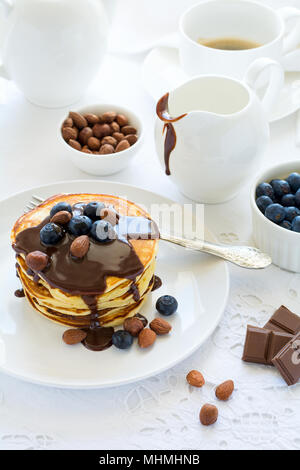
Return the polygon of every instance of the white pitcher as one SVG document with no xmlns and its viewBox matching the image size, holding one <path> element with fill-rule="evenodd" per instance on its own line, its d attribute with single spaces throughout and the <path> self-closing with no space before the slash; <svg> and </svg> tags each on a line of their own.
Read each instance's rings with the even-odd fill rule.
<svg viewBox="0 0 300 470">
<path fill-rule="evenodd" d="M 205 203 L 220 203 L 233 198 L 256 171 L 269 140 L 268 114 L 283 85 L 284 75 L 283 69 L 276 61 L 266 58 L 259 58 L 251 65 L 244 81 L 217 75 L 204 75 L 192 78 L 160 99 L 157 105 L 157 117 L 155 129 L 155 137 L 156 147 L 160 161 L 165 172 L 183 194 L 193 200 Z M 262 75 L 268 82 L 264 96 L 260 101 L 253 88 Z"/>
<path fill-rule="evenodd" d="M 101 0 L 0 0 L 0 12 L 3 20 L 1 58 L 3 64 L 0 70 L 0 75 L 15 82 L 18 87 L 31 102 L 46 107 L 60 107 L 69 105 L 80 99 L 91 81 L 96 75 L 107 48 L 107 44 L 109 24 L 107 15 Z"/>
</svg>

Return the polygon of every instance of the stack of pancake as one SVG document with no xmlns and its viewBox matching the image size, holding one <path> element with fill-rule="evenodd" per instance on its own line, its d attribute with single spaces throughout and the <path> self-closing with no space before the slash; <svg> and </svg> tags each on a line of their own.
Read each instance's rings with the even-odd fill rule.
<svg viewBox="0 0 300 470">
<path fill-rule="evenodd" d="M 102 202 L 109 206 L 113 206 L 120 216 L 141 217 L 149 219 L 149 215 L 142 209 L 130 201 L 114 196 L 99 194 L 60 194 L 50 198 L 31 211 L 20 217 L 14 225 L 11 235 L 12 244 L 17 254 L 17 272 L 27 299 L 37 312 L 54 321 L 64 325 L 81 328 L 90 326 L 91 318 L 91 311 L 86 298 L 94 297 L 99 324 L 103 326 L 116 326 L 122 324 L 126 318 L 138 313 L 153 285 L 154 274 L 158 244 L 158 238 L 152 239 L 132 239 L 128 240 L 133 255 L 138 257 L 140 268 L 136 273 L 126 277 L 122 275 L 105 275 L 105 289 L 101 289 L 97 292 L 91 290 L 85 285 L 79 285 L 78 277 L 74 279 L 74 285 L 67 289 L 63 286 L 68 284 L 66 278 L 59 286 L 59 276 L 53 276 L 54 270 L 60 271 L 60 262 L 63 266 L 66 260 L 60 258 L 59 244 L 55 247 L 45 247 L 38 238 L 31 237 L 31 230 L 39 230 L 37 226 L 49 221 L 49 214 L 52 207 L 60 202 L 67 202 L 72 206 L 79 203 L 86 204 L 93 201 Z M 26 255 L 34 250 L 39 250 L 49 255 L 51 265 L 42 272 L 33 272 L 26 264 Z M 81 272 L 94 261 L 89 259 L 78 262 L 70 257 L 67 261 L 76 274 L 79 265 Z M 103 250 L 106 244 L 91 242 L 90 258 L 96 250 Z M 22 240 L 24 234 L 30 235 L 30 248 L 28 251 Z M 126 243 L 119 240 L 110 242 L 110 251 L 114 249 L 115 243 Z M 55 263 L 53 257 L 52 252 L 56 252 Z M 111 259 L 106 259 L 108 265 Z M 98 268 L 105 270 L 104 266 Z"/>
</svg>

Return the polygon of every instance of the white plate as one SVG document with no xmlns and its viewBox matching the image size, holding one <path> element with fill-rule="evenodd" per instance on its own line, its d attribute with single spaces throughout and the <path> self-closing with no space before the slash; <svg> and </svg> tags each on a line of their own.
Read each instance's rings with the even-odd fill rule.
<svg viewBox="0 0 300 470">
<path fill-rule="evenodd" d="M 142 70 L 142 79 L 146 90 L 156 101 L 165 93 L 175 88 L 187 80 L 188 77 L 180 66 L 178 49 L 166 47 L 157 47 L 150 52 L 146 57 L 143 63 Z M 270 118 L 270 122 L 275 122 L 288 116 L 300 109 L 300 72 L 285 72 L 285 83 L 282 91 Z"/>
<path fill-rule="evenodd" d="M 113 347 L 101 352 L 91 352 L 80 344 L 70 347 L 63 343 L 62 334 L 66 328 L 51 322 L 34 311 L 24 298 L 15 298 L 14 291 L 21 286 L 15 274 L 15 260 L 9 237 L 11 227 L 23 210 L 25 203 L 35 194 L 45 197 L 62 192 L 77 192 L 106 193 L 122 196 L 148 207 L 152 203 L 173 203 L 162 196 L 131 186 L 112 182 L 92 181 L 71 181 L 45 186 L 14 195 L 0 203 L 2 222 L 0 230 L 0 250 L 1 254 L 0 277 L 0 370 L 17 377 L 32 382 L 52 386 L 71 388 L 99 388 L 119 385 L 139 380 L 159 373 L 173 366 L 196 350 L 212 333 L 220 320 L 227 301 L 229 286 L 229 277 L 226 263 L 214 257 L 186 250 L 177 246 L 161 242 L 159 251 L 156 273 L 163 279 L 163 286 L 151 294 L 141 313 L 152 319 L 155 315 L 155 303 L 157 298 L 164 294 L 172 294 L 178 299 L 179 308 L 177 313 L 168 318 L 174 328 L 168 337 L 159 337 L 155 345 L 149 350 L 141 350 L 135 342 L 130 350 L 122 351 Z"/>
</svg>

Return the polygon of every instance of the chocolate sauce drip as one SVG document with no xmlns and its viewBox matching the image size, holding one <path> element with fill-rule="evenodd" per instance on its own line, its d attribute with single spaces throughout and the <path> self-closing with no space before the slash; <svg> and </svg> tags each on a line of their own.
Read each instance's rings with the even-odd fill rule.
<svg viewBox="0 0 300 470">
<path fill-rule="evenodd" d="M 88 328 L 83 330 L 87 332 L 87 337 L 81 342 L 85 347 L 93 351 L 101 351 L 108 348 L 112 345 L 112 336 L 114 332 L 114 327 L 99 327 L 97 328 Z"/>
<path fill-rule="evenodd" d="M 156 112 L 159 118 L 160 119 L 165 122 L 163 129 L 164 134 L 166 130 L 164 148 L 165 174 L 170 175 L 171 174 L 169 165 L 171 152 L 175 149 L 177 139 L 175 129 L 173 123 L 178 121 L 183 118 L 188 114 L 186 113 L 174 118 L 169 114 L 168 103 L 169 97 L 169 93 L 167 93 L 157 102 Z"/>
<path fill-rule="evenodd" d="M 15 291 L 14 294 L 16 297 L 21 298 L 25 297 L 25 294 L 23 289 L 19 289 Z"/>
<path fill-rule="evenodd" d="M 154 275 L 153 278 L 153 285 L 151 291 L 154 291 L 158 289 L 162 286 L 162 281 L 158 276 Z"/>
<path fill-rule="evenodd" d="M 138 302 L 140 299 L 140 294 L 137 286 L 135 282 L 134 281 L 131 285 L 129 292 L 133 294 L 133 300 L 134 298 L 135 302 Z"/>
</svg>

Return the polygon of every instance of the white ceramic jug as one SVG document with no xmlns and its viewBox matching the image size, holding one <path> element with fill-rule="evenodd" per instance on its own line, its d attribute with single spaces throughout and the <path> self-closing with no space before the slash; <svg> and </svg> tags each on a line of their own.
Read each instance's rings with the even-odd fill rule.
<svg viewBox="0 0 300 470">
<path fill-rule="evenodd" d="M 251 177 L 257 169 L 269 139 L 268 113 L 283 85 L 284 74 L 281 66 L 276 61 L 266 58 L 259 58 L 251 65 L 244 81 L 217 75 L 204 75 L 192 78 L 160 99 L 157 105 L 157 117 L 155 129 L 155 139 L 158 156 L 166 174 L 178 187 L 182 193 L 193 200 L 205 203 L 219 203 L 231 199 Z M 263 99 L 260 100 L 253 89 L 263 74 L 268 83 Z"/>
<path fill-rule="evenodd" d="M 80 99 L 91 81 L 96 75 L 107 48 L 107 44 L 109 24 L 107 15 L 101 0 L 0 0 L 0 11 L 3 22 L 1 56 L 3 64 L 0 70 L 0 75 L 14 81 L 18 87 L 31 102 L 38 105 L 48 107 L 60 107 L 69 105 Z"/>
</svg>

